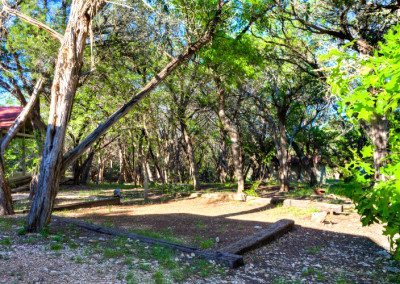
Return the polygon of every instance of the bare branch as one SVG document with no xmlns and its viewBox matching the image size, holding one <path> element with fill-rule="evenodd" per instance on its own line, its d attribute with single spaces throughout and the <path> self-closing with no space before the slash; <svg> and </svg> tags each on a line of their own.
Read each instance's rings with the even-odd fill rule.
<svg viewBox="0 0 400 284">
<path fill-rule="evenodd" d="M 33 109 L 39 96 L 41 90 L 43 86 L 43 84 L 45 80 L 41 77 L 37 82 L 34 88 L 34 90 L 31 96 L 29 101 L 23 109 L 22 111 L 17 118 L 14 123 L 9 129 L 6 135 L 5 136 L 1 141 L 0 150 L 0 158 L 4 157 L 5 151 L 8 145 L 18 132 L 21 127 L 25 122 Z"/>
<path fill-rule="evenodd" d="M 3 11 L 4 11 L 17 17 L 24 21 L 37 27 L 48 32 L 50 35 L 56 39 L 61 42 L 63 39 L 63 35 L 62 35 L 45 24 L 40 22 L 33 18 L 29 16 L 28 16 L 21 12 L 8 6 L 6 0 L 2 0 L 3 7 Z"/>
</svg>

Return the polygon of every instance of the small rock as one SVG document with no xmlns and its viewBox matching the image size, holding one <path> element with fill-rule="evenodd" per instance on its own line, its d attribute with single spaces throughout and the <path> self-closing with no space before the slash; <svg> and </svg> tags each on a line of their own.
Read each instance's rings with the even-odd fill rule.
<svg viewBox="0 0 400 284">
<path fill-rule="evenodd" d="M 262 229 L 262 227 L 257 225 L 253 227 L 256 229 Z"/>
<path fill-rule="evenodd" d="M 324 222 L 326 218 L 328 213 L 325 211 L 321 212 L 319 212 L 313 213 L 311 217 L 311 221 L 318 223 L 322 223 Z"/>
<path fill-rule="evenodd" d="M 48 273 L 53 276 L 60 274 L 57 272 L 59 271 L 55 271 L 53 270 Z"/>
<path fill-rule="evenodd" d="M 215 240 L 216 243 L 219 243 L 220 242 L 220 238 L 218 237 L 216 237 Z"/>
<path fill-rule="evenodd" d="M 396 267 L 392 267 L 389 266 L 385 267 L 386 271 L 393 273 L 400 273 L 400 269 Z"/>
<path fill-rule="evenodd" d="M 392 257 L 390 253 L 389 253 L 385 250 L 381 250 L 377 252 L 377 254 L 384 258 L 389 259 Z"/>
<path fill-rule="evenodd" d="M 322 265 L 319 264 L 315 264 L 314 267 L 321 268 L 322 268 Z"/>
<path fill-rule="evenodd" d="M 190 255 L 191 257 L 195 257 L 195 253 L 191 253 Z"/>
</svg>

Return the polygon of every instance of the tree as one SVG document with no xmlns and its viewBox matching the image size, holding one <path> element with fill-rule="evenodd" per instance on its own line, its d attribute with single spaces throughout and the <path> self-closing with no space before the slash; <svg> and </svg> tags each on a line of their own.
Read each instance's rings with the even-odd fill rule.
<svg viewBox="0 0 400 284">
<path fill-rule="evenodd" d="M 206 30 L 194 43 L 190 43 L 186 51 L 170 61 L 161 71 L 128 102 L 111 116 L 76 147 L 63 157 L 63 147 L 65 139 L 66 129 L 70 116 L 73 101 L 78 84 L 80 70 L 82 66 L 83 53 L 91 21 L 95 15 L 104 5 L 104 1 L 95 1 L 91 3 L 85 3 L 79 0 L 72 3 L 71 10 L 67 27 L 58 56 L 52 88 L 52 99 L 46 138 L 38 184 L 38 191 L 33 201 L 28 218 L 28 231 L 37 231 L 49 223 L 62 172 L 71 163 L 81 155 L 103 134 L 145 96 L 165 79 L 174 70 L 210 41 L 221 19 L 221 14 L 226 2 L 218 1 L 214 15 L 206 26 Z"/>
<path fill-rule="evenodd" d="M 11 190 L 6 176 L 4 158 L 6 149 L 10 143 L 12 139 L 16 136 L 18 132 L 27 120 L 34 108 L 38 99 L 39 94 L 43 85 L 44 81 L 43 79 L 39 79 L 36 85 L 32 95 L 29 101 L 24 108 L 6 134 L 0 141 L 0 215 L 10 215 L 14 214 L 12 198 L 11 194 Z"/>
<path fill-rule="evenodd" d="M 378 131 L 379 133 L 368 133 L 370 140 L 360 151 L 353 150 L 353 159 L 348 162 L 346 175 L 353 179 L 354 184 L 351 190 L 345 190 L 344 194 L 348 195 L 356 202 L 358 211 L 362 216 L 362 221 L 365 226 L 375 222 L 381 222 L 385 224 L 385 233 L 389 238 L 398 259 L 400 255 L 400 241 L 395 235 L 399 233 L 400 207 L 398 190 L 400 185 L 399 133 L 399 122 L 400 76 L 398 71 L 400 66 L 400 26 L 395 26 L 384 38 L 384 42 L 379 44 L 379 49 L 374 52 L 373 56 L 365 58 L 360 58 L 344 51 L 334 50 L 327 56 L 335 57 L 337 63 L 331 70 L 329 79 L 333 92 L 339 96 L 342 100 L 341 106 L 352 123 L 362 128 L 369 127 L 368 131 Z M 385 118 L 385 126 L 389 131 L 377 127 L 376 117 Z"/>
</svg>

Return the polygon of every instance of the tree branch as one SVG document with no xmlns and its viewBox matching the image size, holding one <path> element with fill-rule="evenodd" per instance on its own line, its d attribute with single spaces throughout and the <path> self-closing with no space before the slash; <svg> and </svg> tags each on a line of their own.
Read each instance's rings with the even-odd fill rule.
<svg viewBox="0 0 400 284">
<path fill-rule="evenodd" d="M 43 86 L 44 80 L 43 78 L 40 78 L 37 82 L 34 88 L 34 90 L 31 96 L 29 101 L 23 109 L 22 111 L 17 118 L 14 123 L 9 129 L 6 135 L 5 136 L 1 141 L 0 150 L 0 158 L 4 157 L 5 151 L 8 145 L 18 132 L 19 130 L 26 121 L 29 115 L 33 109 L 38 98 L 41 90 Z"/>
<path fill-rule="evenodd" d="M 62 35 L 48 26 L 44 24 L 29 16 L 28 16 L 21 12 L 8 6 L 6 0 L 2 0 L 3 7 L 3 11 L 4 11 L 17 17 L 24 21 L 37 27 L 40 29 L 47 31 L 50 35 L 59 41 L 62 42 L 63 38 L 63 35 Z"/>
</svg>

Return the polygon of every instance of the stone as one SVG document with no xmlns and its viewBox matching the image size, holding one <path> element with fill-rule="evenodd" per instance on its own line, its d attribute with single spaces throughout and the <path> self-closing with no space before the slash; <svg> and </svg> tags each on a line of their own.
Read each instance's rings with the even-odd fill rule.
<svg viewBox="0 0 400 284">
<path fill-rule="evenodd" d="M 319 212 L 313 213 L 311 217 L 311 221 L 318 223 L 323 223 L 325 220 L 327 216 L 328 212 L 324 211 L 323 212 Z"/>
<path fill-rule="evenodd" d="M 377 254 L 386 259 L 390 259 L 392 257 L 390 253 L 389 253 L 385 250 L 381 250 L 377 252 Z"/>
<path fill-rule="evenodd" d="M 233 195 L 233 200 L 236 201 L 240 201 L 245 202 L 247 197 L 247 195 L 242 193 L 241 194 L 239 193 Z"/>
<path fill-rule="evenodd" d="M 391 273 L 400 273 L 400 269 L 396 267 L 387 266 L 386 268 L 385 266 L 386 271 L 390 272 Z"/>
</svg>

